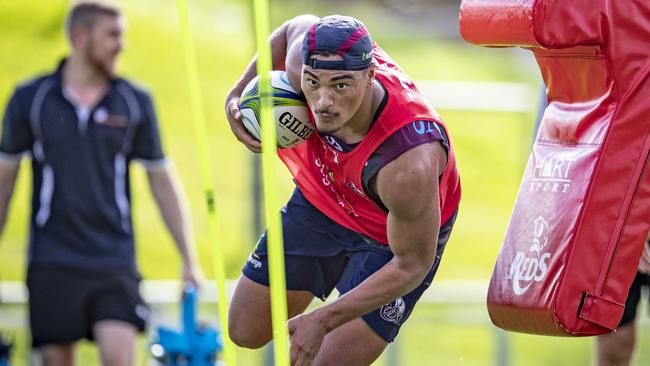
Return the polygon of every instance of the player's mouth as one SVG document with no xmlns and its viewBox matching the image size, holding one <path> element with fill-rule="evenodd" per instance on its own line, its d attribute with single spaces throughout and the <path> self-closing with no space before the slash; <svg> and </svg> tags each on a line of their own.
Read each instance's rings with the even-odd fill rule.
<svg viewBox="0 0 650 366">
<path fill-rule="evenodd" d="M 339 115 L 338 113 L 327 111 L 329 112 L 318 112 L 316 113 L 319 118 L 322 119 L 332 119 L 338 116 Z"/>
</svg>

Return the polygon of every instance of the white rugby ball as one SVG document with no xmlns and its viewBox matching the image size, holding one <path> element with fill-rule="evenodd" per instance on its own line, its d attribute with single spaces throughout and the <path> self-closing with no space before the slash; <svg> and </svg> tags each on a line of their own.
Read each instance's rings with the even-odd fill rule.
<svg viewBox="0 0 650 366">
<path fill-rule="evenodd" d="M 282 148 L 287 148 L 296 146 L 308 139 L 314 129 L 309 121 L 305 98 L 290 85 L 285 71 L 273 70 L 270 74 L 272 93 L 273 116 L 276 127 L 277 145 Z M 258 75 L 248 83 L 241 94 L 239 107 L 242 114 L 242 122 L 252 136 L 261 142 L 261 130 L 260 121 L 261 105 Z"/>
</svg>

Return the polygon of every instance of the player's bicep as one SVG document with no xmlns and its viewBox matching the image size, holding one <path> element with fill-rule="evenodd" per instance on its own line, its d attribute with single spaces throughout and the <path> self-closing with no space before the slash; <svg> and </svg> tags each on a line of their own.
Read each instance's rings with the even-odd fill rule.
<svg viewBox="0 0 650 366">
<path fill-rule="evenodd" d="M 445 152 L 439 144 L 423 144 L 406 152 L 382 169 L 377 176 L 377 191 L 382 201 L 388 209 L 387 232 L 389 241 L 392 251 L 409 265 L 431 265 L 433 261 L 440 222 L 440 212 L 438 192 L 438 177 L 441 171 L 440 160 L 440 154 Z"/>
<path fill-rule="evenodd" d="M 289 82 L 294 89 L 299 92 L 301 91 L 302 64 L 301 57 L 301 52 L 302 40 L 297 40 L 288 46 L 287 55 L 285 62 L 285 68 Z"/>
<path fill-rule="evenodd" d="M 304 36 L 309 29 L 314 23 L 318 22 L 319 18 L 313 15 L 302 15 L 292 19 L 288 24 L 286 32 L 287 51 L 285 61 L 285 67 L 290 83 L 297 91 L 301 90 L 300 86 L 301 82 L 302 66 L 301 52 Z"/>
</svg>

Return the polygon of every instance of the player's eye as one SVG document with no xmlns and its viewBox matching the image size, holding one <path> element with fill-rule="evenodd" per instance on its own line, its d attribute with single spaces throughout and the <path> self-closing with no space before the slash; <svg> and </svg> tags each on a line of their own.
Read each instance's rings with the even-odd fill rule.
<svg viewBox="0 0 650 366">
<path fill-rule="evenodd" d="M 345 90 L 348 86 L 347 84 L 341 83 L 337 83 L 336 85 L 335 83 L 335 88 L 338 90 Z"/>
<path fill-rule="evenodd" d="M 307 84 L 311 87 L 315 87 L 319 84 L 318 83 L 316 80 L 312 79 L 307 79 Z"/>
</svg>

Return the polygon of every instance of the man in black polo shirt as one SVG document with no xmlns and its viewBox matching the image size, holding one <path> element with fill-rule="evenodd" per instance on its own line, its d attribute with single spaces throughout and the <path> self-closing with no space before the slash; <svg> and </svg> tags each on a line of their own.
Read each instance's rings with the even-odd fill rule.
<svg viewBox="0 0 650 366">
<path fill-rule="evenodd" d="M 152 192 L 182 257 L 184 280 L 197 284 L 203 277 L 197 264 L 184 202 L 163 153 L 152 101 L 148 93 L 115 75 L 115 62 L 122 48 L 122 19 L 118 9 L 97 3 L 83 2 L 73 6 L 67 20 L 66 29 L 72 48 L 70 57 L 62 61 L 54 73 L 37 78 L 17 87 L 7 106 L 0 145 L 0 230 L 4 224 L 21 156 L 28 154 L 32 157 L 33 189 L 27 282 L 30 301 L 30 320 L 33 346 L 40 348 L 45 365 L 74 364 L 74 343 L 81 338 L 95 339 L 99 346 L 103 365 L 128 365 L 133 363 L 134 343 L 137 331 L 143 331 L 148 311 L 138 292 L 139 275 L 135 265 L 133 232 L 130 212 L 129 163 L 137 159 L 146 167 Z"/>
</svg>

